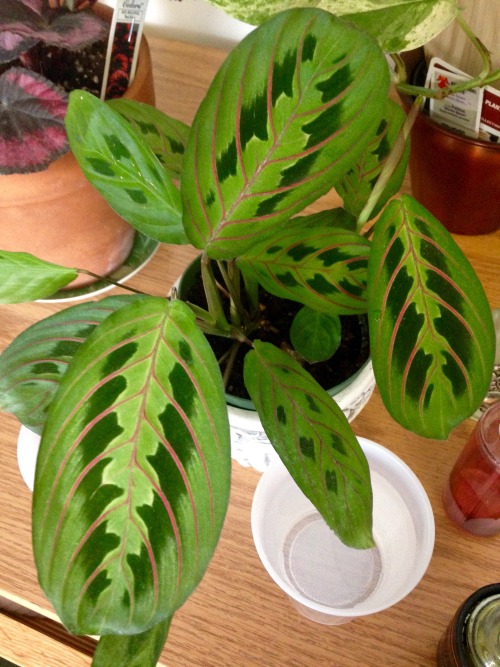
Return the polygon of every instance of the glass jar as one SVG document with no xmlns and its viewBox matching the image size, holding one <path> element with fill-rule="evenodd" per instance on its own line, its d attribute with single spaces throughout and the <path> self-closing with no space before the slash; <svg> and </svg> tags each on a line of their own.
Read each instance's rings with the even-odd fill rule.
<svg viewBox="0 0 500 667">
<path fill-rule="evenodd" d="M 438 644 L 437 657 L 437 667 L 500 667 L 500 582 L 480 588 L 468 598 L 457 611 Z"/>
<path fill-rule="evenodd" d="M 476 535 L 485 536 L 500 534 L 500 401 L 496 401 L 482 414 L 451 472 L 443 494 L 443 503 L 449 518 L 461 528 Z"/>
</svg>

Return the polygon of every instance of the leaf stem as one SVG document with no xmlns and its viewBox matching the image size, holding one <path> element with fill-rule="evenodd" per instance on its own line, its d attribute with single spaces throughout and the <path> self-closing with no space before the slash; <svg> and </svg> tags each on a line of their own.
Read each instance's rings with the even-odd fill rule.
<svg viewBox="0 0 500 667">
<path fill-rule="evenodd" d="M 109 277 L 102 276 L 85 269 L 77 269 L 78 273 L 88 275 L 98 280 L 134 293 L 142 295 L 147 295 L 147 293 L 129 286 L 129 285 L 119 282 Z"/>
<path fill-rule="evenodd" d="M 457 23 L 479 53 L 482 63 L 482 70 L 478 75 L 467 80 L 442 89 L 433 89 L 419 86 L 415 86 L 407 83 L 407 77 L 406 68 L 400 54 L 390 54 L 395 64 L 395 85 L 400 93 L 412 96 L 424 96 L 429 98 L 440 99 L 444 98 L 451 94 L 458 93 L 478 87 L 483 87 L 500 79 L 500 69 L 492 70 L 491 55 L 487 48 L 482 42 L 474 33 L 461 14 L 457 14 Z"/>
<path fill-rule="evenodd" d="M 372 213 L 378 201 L 399 163 L 403 155 L 408 138 L 421 106 L 422 98 L 418 97 L 415 101 L 403 124 L 389 155 L 366 203 L 357 220 L 357 231 L 359 232 L 370 219 Z"/>
<path fill-rule="evenodd" d="M 221 335 L 226 335 L 230 332 L 230 327 L 225 314 L 218 286 L 215 278 L 210 260 L 204 252 L 201 258 L 201 275 L 208 306 L 208 310 L 213 320 L 215 326 Z"/>
</svg>

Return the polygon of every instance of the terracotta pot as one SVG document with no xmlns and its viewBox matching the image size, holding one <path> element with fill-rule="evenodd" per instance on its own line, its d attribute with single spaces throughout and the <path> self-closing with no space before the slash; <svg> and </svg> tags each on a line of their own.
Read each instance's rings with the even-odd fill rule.
<svg viewBox="0 0 500 667">
<path fill-rule="evenodd" d="M 413 195 L 452 233 L 473 235 L 490 233 L 500 228 L 500 145 L 461 136 L 433 122 L 426 114 L 420 113 L 412 129 L 409 168 Z M 402 54 L 410 79 L 419 85 L 424 85 L 425 71 L 422 49 Z M 404 96 L 401 101 L 408 112 L 412 101 Z"/>
<path fill-rule="evenodd" d="M 450 232 L 470 235 L 490 233 L 500 228 L 500 145 L 459 136 L 441 127 L 422 114 L 420 114 L 412 130 L 411 139 L 411 150 L 409 163 L 412 193 Z"/>
<path fill-rule="evenodd" d="M 29 174 L 15 174 L 0 177 L 0 248 L 5 250 L 31 253 L 41 258 L 64 266 L 84 268 L 102 276 L 108 275 L 118 268 L 129 255 L 134 241 L 135 230 L 120 217 L 88 182 L 71 152 L 54 161 L 45 171 Z M 155 104 L 151 57 L 147 42 L 143 37 L 135 78 L 124 97 L 151 104 Z M 87 276 L 80 276 L 71 284 L 71 288 L 89 284 L 94 280 Z M 113 10 L 107 7 L 98 7 L 97 12 L 110 18 Z"/>
</svg>

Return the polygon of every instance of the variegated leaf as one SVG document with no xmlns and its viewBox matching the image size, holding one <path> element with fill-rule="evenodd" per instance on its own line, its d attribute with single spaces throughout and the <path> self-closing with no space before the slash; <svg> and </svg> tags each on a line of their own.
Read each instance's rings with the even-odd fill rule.
<svg viewBox="0 0 500 667">
<path fill-rule="evenodd" d="M 345 544 L 358 548 L 372 547 L 372 497 L 369 468 L 364 454 L 343 413 L 334 401 L 291 356 L 268 343 L 255 340 L 255 348 L 246 355 L 244 370 L 245 383 L 268 437 L 296 483 L 316 507 L 327 523 Z"/>
<path fill-rule="evenodd" d="M 407 428 L 425 437 L 446 438 L 452 429 L 476 410 L 487 392 L 493 367 L 495 340 L 491 311 L 482 286 L 472 268 L 452 237 L 428 211 L 412 198 L 405 195 L 399 200 L 391 202 L 376 223 L 368 275 L 370 345 L 377 384 L 385 404 L 394 419 Z"/>
<path fill-rule="evenodd" d="M 450 22 L 454 20 L 461 10 L 458 0 L 322 0 L 320 6 L 348 21 L 352 21 L 356 25 L 377 39 L 384 52 L 391 53 L 410 50 L 427 43 L 445 29 Z"/>
<path fill-rule="evenodd" d="M 95 328 L 99 324 L 111 313 L 134 300 L 142 298 L 138 295 L 122 295 L 109 297 L 100 301 L 78 304 L 41 320 L 22 332 L 0 355 L 0 409 L 13 414 L 32 431 L 40 434 L 44 424 L 48 408 L 75 352 Z"/>
<path fill-rule="evenodd" d="M 357 224 L 356 218 L 349 213 L 342 207 L 338 207 L 331 209 L 326 209 L 310 214 L 298 216 L 291 219 L 287 224 L 292 226 L 296 225 L 305 230 L 316 227 L 331 227 L 354 231 L 356 230 Z M 304 231 L 305 236 L 309 231 Z"/>
<path fill-rule="evenodd" d="M 182 226 L 180 198 L 179 192 L 168 173 L 142 138 L 118 112 L 89 93 L 80 90 L 71 92 L 65 122 L 71 148 L 85 175 L 90 182 L 104 197 L 115 211 L 140 232 L 160 242 L 179 244 L 186 243 L 186 237 Z"/>
<path fill-rule="evenodd" d="M 224 391 L 217 363 L 189 308 L 180 301 L 169 303 L 161 298 L 145 297 L 117 311 L 106 319 L 77 351 L 50 408 L 43 434 L 37 463 L 33 507 L 33 545 L 40 583 L 64 624 L 75 634 L 139 634 L 168 618 L 191 593 L 203 575 L 218 540 L 228 502 L 230 482 L 230 439 Z"/>
<path fill-rule="evenodd" d="M 299 302 L 313 309 L 328 313 L 353 314 L 366 312 L 366 280 L 370 242 L 354 232 L 330 227 L 312 227 L 305 230 L 293 224 L 268 241 L 255 242 L 254 246 L 237 260 L 237 264 L 246 275 L 252 275 L 270 293 Z"/>
<path fill-rule="evenodd" d="M 340 181 L 335 184 L 336 191 L 342 198 L 346 211 L 357 217 L 363 209 L 391 152 L 406 117 L 402 108 L 396 103 L 389 99 L 387 103 L 387 111 L 384 118 L 375 133 L 365 152 L 351 169 L 345 173 Z M 406 141 L 402 155 L 393 172 L 391 177 L 370 216 L 375 217 L 391 197 L 399 191 L 405 175 L 409 156 L 410 142 Z"/>
<path fill-rule="evenodd" d="M 168 618 L 147 631 L 138 635 L 107 635 L 100 638 L 92 660 L 92 667 L 156 667 L 166 640 L 172 619 Z"/>
<path fill-rule="evenodd" d="M 185 229 L 192 244 L 205 250 L 211 258 L 231 259 L 251 248 L 256 240 L 271 232 L 331 188 L 332 184 L 358 158 L 381 119 L 385 109 L 389 78 L 387 63 L 376 43 L 368 36 L 325 12 L 313 9 L 281 13 L 251 33 L 234 49 L 217 75 L 195 118 L 184 160 L 181 188 Z"/>
<path fill-rule="evenodd" d="M 459 14 L 459 3 L 455 0 L 272 0 L 208 0 L 213 4 L 243 21 L 256 25 L 267 19 L 270 15 L 294 7 L 318 7 L 355 24 L 364 29 L 375 37 L 386 52 L 394 52 L 412 49 L 425 44 L 442 31 Z"/>
<path fill-rule="evenodd" d="M 108 101 L 109 105 L 118 112 L 130 123 L 137 133 L 153 152 L 164 167 L 173 177 L 178 177 L 181 171 L 182 161 L 190 129 L 186 124 L 165 114 L 155 107 L 125 98 L 121 98 Z"/>
<path fill-rule="evenodd" d="M 6 251 L 0 250 L 0 303 L 21 303 L 45 298 L 50 296 L 74 280 L 78 274 L 76 268 L 69 268 L 47 262 L 27 253 Z"/>
</svg>

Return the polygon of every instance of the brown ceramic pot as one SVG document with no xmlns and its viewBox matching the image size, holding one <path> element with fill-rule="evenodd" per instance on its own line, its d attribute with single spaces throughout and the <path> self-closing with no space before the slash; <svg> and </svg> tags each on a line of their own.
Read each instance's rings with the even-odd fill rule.
<svg viewBox="0 0 500 667">
<path fill-rule="evenodd" d="M 48 261 L 65 266 L 84 268 L 102 276 L 108 275 L 118 268 L 130 254 L 136 231 L 117 214 L 88 182 L 71 152 L 54 161 L 46 170 L 37 173 L 0 176 L 0 248 L 8 251 L 28 252 Z M 151 104 L 155 104 L 151 57 L 147 42 L 143 37 L 135 77 L 124 97 Z M 83 275 L 71 284 L 71 288 L 83 286 L 93 282 L 92 278 Z M 95 10 L 111 19 L 112 9 L 98 6 Z"/>
<path fill-rule="evenodd" d="M 409 161 L 410 178 L 413 195 L 452 233 L 472 235 L 491 233 L 500 228 L 500 144 L 463 137 L 446 129 L 434 122 L 422 112 L 417 118 L 411 133 L 411 149 Z M 412 81 L 423 86 L 424 71 L 422 75 L 423 49 L 401 54 Z M 411 99 L 403 97 L 403 104 L 407 111 L 411 104 Z"/>
<path fill-rule="evenodd" d="M 409 162 L 412 192 L 416 199 L 422 203 L 450 232 L 470 235 L 490 233 L 500 228 L 500 145 L 476 140 L 460 136 L 441 127 L 421 113 L 412 129 L 410 158 Z"/>
</svg>

